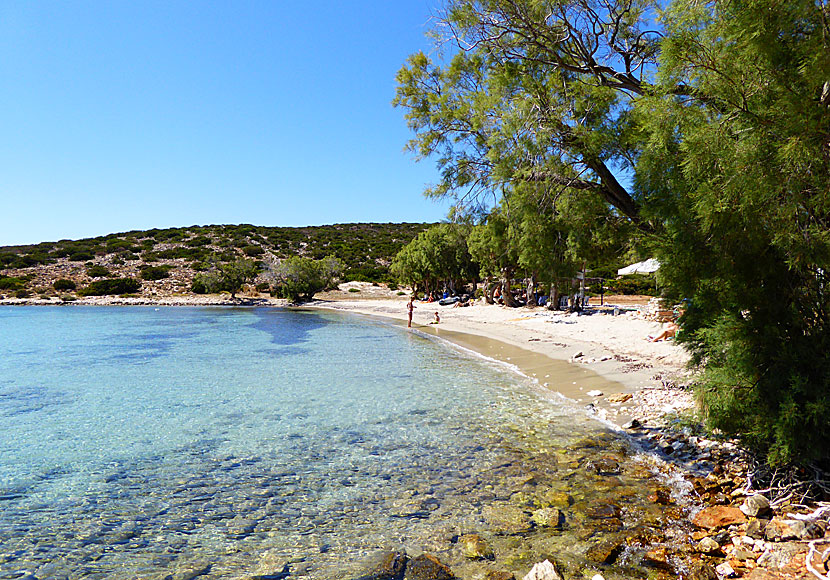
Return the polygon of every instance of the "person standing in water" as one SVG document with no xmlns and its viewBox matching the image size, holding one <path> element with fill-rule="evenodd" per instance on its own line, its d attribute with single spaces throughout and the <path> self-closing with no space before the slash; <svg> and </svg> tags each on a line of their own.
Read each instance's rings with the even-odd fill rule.
<svg viewBox="0 0 830 580">
<path fill-rule="evenodd" d="M 408 314 L 408 328 L 411 328 L 414 308 L 415 308 L 414 303 L 415 298 L 414 293 L 410 298 L 410 300 L 407 306 Z"/>
</svg>

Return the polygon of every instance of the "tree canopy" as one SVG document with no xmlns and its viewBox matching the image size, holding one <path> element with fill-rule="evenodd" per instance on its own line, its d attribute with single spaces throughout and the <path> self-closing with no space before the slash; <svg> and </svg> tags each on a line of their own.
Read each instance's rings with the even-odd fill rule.
<svg viewBox="0 0 830 580">
<path fill-rule="evenodd" d="M 414 136 L 409 146 L 420 158 L 435 157 L 442 179 L 426 194 L 454 198 L 456 215 L 488 215 L 488 229 L 506 208 L 529 207 L 529 218 L 512 222 L 540 247 L 555 239 L 563 260 L 588 240 L 598 249 L 600 239 L 624 231 L 630 245 L 659 258 L 663 266 L 658 274 L 667 297 L 685 304 L 680 335 L 704 370 L 696 390 L 711 425 L 742 434 L 774 462 L 826 458 L 830 434 L 830 299 L 826 276 L 830 258 L 830 9 L 823 1 L 724 0 L 720 2 L 619 0 L 450 0 L 435 32 L 448 57 L 435 60 L 420 52 L 411 56 L 398 75 L 397 105 L 403 107 Z M 472 253 L 494 246 L 493 231 L 470 243 Z M 529 251 L 521 257 L 527 268 L 554 262 Z"/>
</svg>

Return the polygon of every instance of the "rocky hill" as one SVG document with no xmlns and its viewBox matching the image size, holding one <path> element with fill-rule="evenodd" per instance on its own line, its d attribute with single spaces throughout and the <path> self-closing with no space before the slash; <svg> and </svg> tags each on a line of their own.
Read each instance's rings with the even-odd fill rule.
<svg viewBox="0 0 830 580">
<path fill-rule="evenodd" d="M 281 258 L 297 255 L 318 259 L 333 255 L 345 263 L 344 279 L 372 282 L 389 282 L 389 265 L 397 252 L 431 224 L 405 223 L 395 224 L 359 223 L 301 227 L 269 227 L 249 225 L 213 225 L 126 232 L 79 240 L 63 240 L 32 245 L 0 247 L 0 298 L 20 298 L 31 297 L 71 299 L 91 283 L 103 280 L 130 279 L 138 282 L 125 284 L 126 292 L 142 296 L 165 296 L 189 293 L 193 276 L 218 264 L 245 258 L 260 261 L 269 255 Z"/>
</svg>

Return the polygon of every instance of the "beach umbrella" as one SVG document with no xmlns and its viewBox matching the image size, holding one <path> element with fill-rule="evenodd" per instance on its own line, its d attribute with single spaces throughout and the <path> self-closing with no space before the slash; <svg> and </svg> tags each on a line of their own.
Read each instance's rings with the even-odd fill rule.
<svg viewBox="0 0 830 580">
<path fill-rule="evenodd" d="M 659 269 L 660 263 L 654 258 L 633 264 L 618 270 L 618 275 L 620 276 L 632 274 L 647 274 L 655 272 Z"/>
</svg>

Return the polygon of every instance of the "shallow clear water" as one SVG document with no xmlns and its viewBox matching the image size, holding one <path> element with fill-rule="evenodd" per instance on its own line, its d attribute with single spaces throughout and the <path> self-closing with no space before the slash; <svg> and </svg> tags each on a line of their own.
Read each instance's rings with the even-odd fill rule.
<svg viewBox="0 0 830 580">
<path fill-rule="evenodd" d="M 349 578 L 360 576 L 366 555 L 377 549 L 404 548 L 411 554 L 435 552 L 463 578 L 502 568 L 523 574 L 540 557 L 554 555 L 574 570 L 603 568 L 584 560 L 585 551 L 610 537 L 659 529 L 674 516 L 646 500 L 653 473 L 599 424 L 509 370 L 390 324 L 336 314 L 269 309 L 193 308 L 12 307 L 0 309 L 0 578 L 97 578 L 236 577 L 273 573 L 287 560 L 292 577 Z M 483 535 L 495 551 L 495 561 L 470 561 L 459 552 L 458 535 L 473 532 Z M 605 577 L 637 575 L 637 541 L 629 541 L 627 552 Z M 543 507 L 559 507 L 567 521 L 563 530 L 531 522 L 531 514 Z M 619 473 L 598 475 L 589 462 L 609 456 L 620 463 Z M 620 513 L 599 513 L 610 501 Z"/>
</svg>

